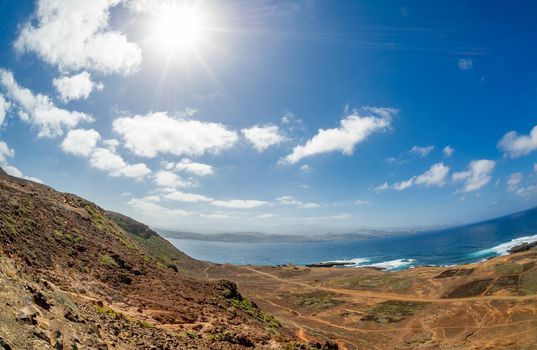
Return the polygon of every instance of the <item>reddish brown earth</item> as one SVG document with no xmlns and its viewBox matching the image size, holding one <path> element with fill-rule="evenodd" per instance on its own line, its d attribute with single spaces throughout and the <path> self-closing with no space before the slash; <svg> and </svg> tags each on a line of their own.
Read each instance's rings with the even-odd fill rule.
<svg viewBox="0 0 537 350">
<path fill-rule="evenodd" d="M 386 272 L 368 268 L 351 269 L 345 268 L 313 268 L 290 266 L 283 267 L 211 266 L 205 271 L 209 279 L 231 276 L 248 298 L 255 300 L 262 309 L 274 315 L 287 327 L 294 328 L 296 336 L 305 342 L 323 337 L 335 340 L 341 349 L 537 349 L 537 250 L 533 250 L 493 259 L 481 263 L 451 268 L 423 267 L 397 272 Z"/>
<path fill-rule="evenodd" d="M 10 177 L 0 172 L 0 349 L 213 349 L 284 348 L 296 338 L 274 318 L 258 309 L 255 304 L 243 298 L 234 284 L 225 279 L 205 280 L 203 272 L 208 264 L 194 260 L 180 252 L 144 225 L 118 214 L 106 212 L 92 203 L 70 194 L 59 193 L 46 186 Z"/>
<path fill-rule="evenodd" d="M 46 186 L 10 177 L 0 171 L 0 350 L 21 349 L 265 349 L 305 350 L 324 349 L 537 349 L 537 251 L 534 246 L 509 256 L 494 258 L 482 263 L 451 268 L 425 267 L 397 272 L 385 272 L 369 268 L 254 267 L 213 264 L 197 261 L 180 252 L 146 226 L 120 214 L 104 211 L 92 203 L 70 194 L 59 193 Z"/>
</svg>

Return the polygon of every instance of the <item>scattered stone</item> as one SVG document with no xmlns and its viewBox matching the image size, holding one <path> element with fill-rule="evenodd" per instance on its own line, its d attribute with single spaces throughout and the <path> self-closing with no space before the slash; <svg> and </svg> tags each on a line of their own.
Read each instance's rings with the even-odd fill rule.
<svg viewBox="0 0 537 350">
<path fill-rule="evenodd" d="M 37 323 L 37 319 L 36 319 L 38 315 L 36 311 L 31 308 L 27 306 L 21 309 L 17 315 L 17 320 L 27 324 L 36 325 Z"/>
<path fill-rule="evenodd" d="M 13 350 L 13 349 L 4 339 L 0 338 L 0 350 Z"/>
<path fill-rule="evenodd" d="M 81 321 L 78 315 L 73 313 L 71 310 L 68 310 L 64 315 L 65 318 L 70 321 L 75 322 L 81 322 Z"/>
<path fill-rule="evenodd" d="M 51 306 L 52 305 L 48 302 L 46 297 L 40 292 L 36 292 L 33 296 L 33 302 L 37 305 L 46 310 L 49 310 Z"/>
<path fill-rule="evenodd" d="M 52 342 L 51 341 L 51 337 L 50 334 L 51 333 L 46 330 L 40 329 L 38 328 L 33 331 L 33 335 L 42 340 L 48 343 Z"/>
</svg>

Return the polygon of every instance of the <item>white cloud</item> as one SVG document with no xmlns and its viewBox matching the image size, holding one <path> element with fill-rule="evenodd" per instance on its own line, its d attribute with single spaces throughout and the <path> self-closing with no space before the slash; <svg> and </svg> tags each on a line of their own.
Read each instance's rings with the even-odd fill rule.
<svg viewBox="0 0 537 350">
<path fill-rule="evenodd" d="M 189 216 L 193 214 L 185 210 L 177 209 L 172 209 L 161 206 L 155 203 L 155 200 L 152 198 L 145 197 L 143 198 L 132 198 L 127 204 L 138 210 L 140 212 L 147 216 L 159 218 L 172 218 Z"/>
<path fill-rule="evenodd" d="M 202 176 L 212 175 L 214 172 L 212 166 L 207 164 L 194 162 L 187 158 L 184 158 L 179 162 L 175 165 L 175 169 L 179 171 L 183 171 L 191 173 L 195 175 Z"/>
<path fill-rule="evenodd" d="M 265 201 L 253 200 L 243 200 L 233 199 L 231 200 L 216 200 L 211 202 L 211 205 L 219 207 L 227 208 L 240 209 L 250 209 L 268 205 L 269 203 Z"/>
<path fill-rule="evenodd" d="M 461 191 L 465 193 L 475 191 L 480 189 L 486 185 L 491 179 L 491 174 L 495 167 L 496 163 L 495 161 L 482 159 L 484 160 L 479 160 L 471 161 L 468 166 L 468 170 L 466 171 L 454 173 L 452 177 L 453 181 L 463 181 L 464 185 Z"/>
<path fill-rule="evenodd" d="M 390 187 L 388 183 L 386 182 L 384 182 L 384 183 L 380 185 L 373 188 L 374 191 L 378 193 L 381 192 L 388 190 Z"/>
<path fill-rule="evenodd" d="M 364 200 L 356 200 L 354 203 L 354 204 L 359 205 L 369 205 L 372 204 L 368 201 Z"/>
<path fill-rule="evenodd" d="M 450 170 L 448 166 L 447 166 L 442 163 L 435 164 L 428 170 L 424 173 L 416 177 L 414 181 L 415 185 L 431 186 L 435 186 L 439 187 L 443 186 Z"/>
<path fill-rule="evenodd" d="M 241 131 L 244 136 L 254 147 L 258 152 L 262 152 L 269 147 L 273 145 L 277 145 L 287 139 L 281 134 L 278 126 L 274 125 L 266 125 L 262 126 L 256 125 L 254 127 L 242 129 Z"/>
<path fill-rule="evenodd" d="M 505 134 L 502 138 L 498 143 L 498 148 L 508 155 L 512 158 L 516 158 L 527 155 L 533 151 L 537 150 L 537 125 L 531 130 L 529 135 L 520 135 L 515 131 L 511 131 Z"/>
<path fill-rule="evenodd" d="M 412 186 L 414 183 L 415 176 L 413 178 L 403 181 L 395 183 L 392 187 L 394 189 L 398 191 L 402 191 L 408 188 L 412 187 Z"/>
<path fill-rule="evenodd" d="M 275 199 L 281 204 L 284 205 L 289 205 L 296 206 L 302 208 L 317 208 L 321 206 L 317 203 L 315 203 L 309 202 L 311 203 L 305 203 L 298 200 L 291 196 L 282 196 Z"/>
<path fill-rule="evenodd" d="M 6 91 L 8 97 L 20 107 L 19 116 L 22 120 L 35 126 L 39 129 L 38 137 L 53 137 L 63 135 L 63 129 L 70 129 L 75 127 L 82 122 L 94 122 L 93 117 L 82 112 L 70 111 L 56 107 L 52 101 L 47 96 L 40 94 L 35 95 L 28 89 L 20 87 L 15 80 L 13 74 L 9 71 L 0 69 L 0 83 Z"/>
<path fill-rule="evenodd" d="M 507 180 L 506 184 L 509 192 L 515 192 L 517 189 L 519 184 L 522 182 L 523 178 L 523 174 L 519 172 L 515 173 L 512 173 Z"/>
<path fill-rule="evenodd" d="M 102 142 L 106 148 L 107 148 L 113 152 L 116 152 L 117 148 L 119 145 L 119 141 L 116 139 L 107 139 Z"/>
<path fill-rule="evenodd" d="M 6 173 L 11 176 L 20 178 L 41 184 L 44 182 L 41 179 L 34 177 L 22 175 L 24 174 L 17 168 L 13 166 L 9 165 L 6 165 L 2 167 Z"/>
<path fill-rule="evenodd" d="M 292 153 L 285 157 L 284 162 L 294 164 L 307 157 L 319 154 L 339 151 L 346 155 L 351 155 L 356 145 L 364 140 L 370 135 L 376 132 L 387 129 L 390 124 L 390 116 L 394 114 L 397 110 L 381 108 L 369 108 L 365 110 L 381 117 L 369 115 L 365 116 L 360 116 L 357 111 L 353 111 L 350 115 L 341 120 L 340 127 L 332 129 L 320 129 L 317 134 L 303 145 L 294 147 Z"/>
<path fill-rule="evenodd" d="M 6 164 L 3 168 L 4 170 L 8 175 L 20 178 L 23 178 L 23 173 L 17 168 L 13 166 L 7 165 Z"/>
<path fill-rule="evenodd" d="M 413 186 L 436 187 L 441 187 L 445 185 L 447 176 L 449 175 L 450 168 L 442 163 L 438 163 L 431 166 L 427 171 L 420 175 L 414 176 L 407 180 L 401 181 L 394 184 L 390 187 L 386 182 L 382 185 L 374 189 L 378 192 L 391 188 L 397 191 L 402 191 L 409 188 Z"/>
<path fill-rule="evenodd" d="M 7 162 L 7 158 L 13 158 L 15 154 L 15 153 L 14 149 L 10 148 L 9 147 L 4 141 L 0 141 L 0 164 L 6 163 Z"/>
<path fill-rule="evenodd" d="M 454 148 L 448 145 L 449 146 L 444 147 L 443 151 L 443 155 L 446 157 L 451 157 L 453 154 L 455 150 Z"/>
<path fill-rule="evenodd" d="M 87 157 L 91 154 L 100 138 L 100 134 L 93 129 L 86 130 L 82 129 L 78 129 L 69 131 L 66 137 L 62 143 L 61 147 L 64 152 L 73 154 L 79 156 L 83 156 Z"/>
<path fill-rule="evenodd" d="M 3 95 L 1 93 L 0 96 L 0 128 L 4 122 L 6 116 L 11 106 L 11 104 L 7 101 L 5 99 Z"/>
<path fill-rule="evenodd" d="M 72 76 L 63 76 L 60 78 L 56 78 L 53 80 L 53 84 L 59 94 L 60 98 L 65 102 L 72 100 L 87 99 L 93 90 L 102 90 L 104 86 L 102 83 L 96 83 L 91 80 L 91 74 L 85 71 Z"/>
<path fill-rule="evenodd" d="M 268 213 L 266 214 L 261 214 L 256 217 L 262 219 L 272 218 L 276 216 L 277 215 Z"/>
<path fill-rule="evenodd" d="M 432 146 L 418 147 L 420 146 L 413 146 L 409 152 L 418 156 L 423 157 L 427 156 L 428 154 L 434 150 L 434 146 L 430 145 Z"/>
<path fill-rule="evenodd" d="M 210 202 L 214 200 L 210 198 L 202 195 L 182 192 L 180 191 L 174 190 L 174 191 L 167 193 L 161 196 L 165 199 L 182 202 L 196 203 L 201 202 Z"/>
<path fill-rule="evenodd" d="M 150 174 L 151 170 L 143 163 L 139 163 L 132 165 L 126 163 L 121 156 L 105 148 L 96 148 L 92 153 L 90 157 L 90 165 L 95 168 L 107 172 L 110 176 L 117 177 L 121 176 L 138 179 L 141 179 Z"/>
<path fill-rule="evenodd" d="M 142 55 L 140 47 L 134 43 L 128 41 L 125 35 L 109 28 L 109 21 L 110 9 L 118 4 L 121 0 L 39 0 L 35 16 L 23 26 L 15 43 L 15 48 L 20 52 L 34 52 L 47 63 L 57 65 L 61 71 L 77 71 L 83 69 L 95 70 L 105 74 L 112 73 L 119 73 L 128 74 L 138 70 L 142 61 Z"/>
<path fill-rule="evenodd" d="M 7 158 L 13 158 L 15 155 L 15 151 L 7 145 L 4 141 L 0 141 L 0 165 L 5 172 L 9 175 L 20 178 L 24 178 L 24 179 L 39 183 L 44 183 L 39 179 L 34 177 L 24 176 L 22 172 L 17 168 L 8 164 L 7 162 Z"/>
<path fill-rule="evenodd" d="M 516 195 L 517 195 L 522 198 L 527 198 L 532 196 L 536 194 L 537 192 L 537 184 L 533 184 L 535 185 L 531 185 L 524 187 L 519 188 L 515 191 Z"/>
<path fill-rule="evenodd" d="M 132 151 L 137 155 L 147 157 L 154 157 L 161 153 L 168 153 L 176 155 L 199 156 L 207 152 L 218 153 L 233 146 L 238 140 L 237 132 L 226 128 L 222 124 L 171 118 L 165 113 L 151 113 L 144 116 L 139 115 L 132 117 L 123 117 L 116 119 L 113 123 L 113 129 L 120 134 L 125 142 L 125 147 Z"/>
<path fill-rule="evenodd" d="M 468 58 L 460 58 L 457 62 L 458 68 L 463 71 L 470 70 L 473 68 L 473 60 Z"/>
<path fill-rule="evenodd" d="M 305 173 L 307 173 L 311 171 L 311 167 L 307 164 L 303 164 L 305 165 L 300 166 L 300 170 Z"/>
<path fill-rule="evenodd" d="M 190 186 L 190 183 L 181 178 L 180 176 L 175 173 L 171 171 L 164 170 L 160 170 L 155 174 L 154 178 L 154 182 L 160 187 L 166 188 L 170 188 L 185 187 Z"/>
</svg>

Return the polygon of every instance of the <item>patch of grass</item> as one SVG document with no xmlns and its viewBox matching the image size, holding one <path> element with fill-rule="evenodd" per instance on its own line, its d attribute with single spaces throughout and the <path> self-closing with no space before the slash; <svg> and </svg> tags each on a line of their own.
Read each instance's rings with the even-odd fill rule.
<svg viewBox="0 0 537 350">
<path fill-rule="evenodd" d="M 254 317 L 265 324 L 269 329 L 280 328 L 282 324 L 272 316 L 265 313 L 258 309 L 258 308 L 253 302 L 243 297 L 239 297 L 241 298 L 237 298 L 229 299 L 233 307 L 243 310 L 250 315 Z"/>
<path fill-rule="evenodd" d="M 109 255 L 105 254 L 101 254 L 99 257 L 99 263 L 102 265 L 109 267 L 118 267 L 118 265 L 116 261 Z"/>
<path fill-rule="evenodd" d="M 87 273 L 88 271 L 88 269 L 84 262 L 80 261 L 78 261 L 77 267 L 80 272 Z"/>
<path fill-rule="evenodd" d="M 155 328 L 155 327 L 156 326 L 151 323 L 144 320 L 140 320 L 138 323 L 144 328 L 150 329 Z"/>
<path fill-rule="evenodd" d="M 477 296 L 483 293 L 492 283 L 493 279 L 483 279 L 481 280 L 476 280 L 457 286 L 446 295 L 445 298 L 459 298 L 472 297 Z"/>
<path fill-rule="evenodd" d="M 511 262 L 503 264 L 499 265 L 498 265 L 494 267 L 495 272 L 503 276 L 509 275 L 513 275 L 518 274 L 523 272 L 524 267 L 521 265 L 517 263 Z"/>
<path fill-rule="evenodd" d="M 67 307 L 72 310 L 77 310 L 77 307 L 75 303 L 68 297 L 64 294 L 60 292 L 58 292 L 54 294 L 54 298 L 56 302 L 62 305 Z"/>
<path fill-rule="evenodd" d="M 105 305 L 102 306 L 96 305 L 95 310 L 98 314 L 107 316 L 108 317 L 115 319 L 123 319 L 130 323 L 134 322 L 132 318 Z"/>
<path fill-rule="evenodd" d="M 197 339 L 201 339 L 201 337 L 197 332 L 191 331 L 183 331 L 185 332 L 178 333 L 177 336 L 184 338 L 192 339 L 193 340 Z"/>
<path fill-rule="evenodd" d="M 537 293 L 537 270 L 533 270 L 528 272 L 521 275 L 520 286 L 520 291 L 525 294 L 533 294 Z"/>
<path fill-rule="evenodd" d="M 366 316 L 362 317 L 361 321 L 373 321 L 379 323 L 395 323 L 401 321 L 407 317 L 412 315 L 423 308 L 427 304 L 421 302 L 399 301 L 389 301 L 391 300 L 379 303 L 369 310 Z"/>
<path fill-rule="evenodd" d="M 409 280 L 399 277 L 389 273 L 383 273 L 378 275 L 364 276 L 357 276 L 355 277 L 337 280 L 334 281 L 335 284 L 345 287 L 356 288 L 373 289 L 392 290 L 397 291 L 404 290 L 409 288 L 411 284 Z"/>
<path fill-rule="evenodd" d="M 343 303 L 343 301 L 336 299 L 337 294 L 333 293 L 320 291 L 314 291 L 316 292 L 307 293 L 293 296 L 295 303 L 299 306 L 305 308 L 315 310 L 322 310 L 337 306 Z"/>
</svg>

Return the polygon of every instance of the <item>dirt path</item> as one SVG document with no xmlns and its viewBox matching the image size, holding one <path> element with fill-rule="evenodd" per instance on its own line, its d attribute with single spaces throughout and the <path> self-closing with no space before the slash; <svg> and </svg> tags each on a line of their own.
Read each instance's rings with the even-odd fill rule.
<svg viewBox="0 0 537 350">
<path fill-rule="evenodd" d="M 402 301 L 419 302 L 452 303 L 475 301 L 498 300 L 518 300 L 516 301 L 537 299 L 537 295 L 517 296 L 505 296 L 499 295 L 456 298 L 434 298 L 418 297 L 399 294 L 380 292 L 359 291 L 344 289 L 333 288 L 313 286 L 303 282 L 294 281 L 282 278 L 272 274 L 258 270 L 255 268 L 246 266 L 242 266 L 241 268 L 279 281 L 283 283 L 290 284 L 315 290 L 327 291 L 330 292 L 347 295 L 353 297 L 370 298 L 374 299 Z"/>
</svg>

